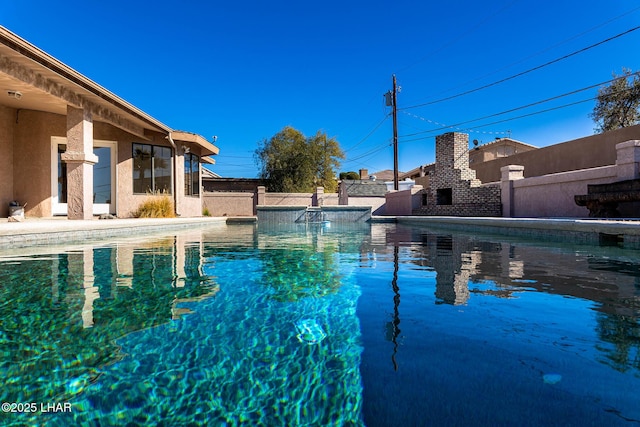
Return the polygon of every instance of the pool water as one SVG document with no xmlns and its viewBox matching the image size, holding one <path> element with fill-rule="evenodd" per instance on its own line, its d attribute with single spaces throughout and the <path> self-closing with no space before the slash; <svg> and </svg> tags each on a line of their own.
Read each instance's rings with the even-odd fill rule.
<svg viewBox="0 0 640 427">
<path fill-rule="evenodd" d="M 0 369 L 2 402 L 17 403 L 0 417 L 0 425 L 93 426 L 159 425 L 174 426 L 629 426 L 640 425 L 640 252 L 616 248 L 549 243 L 386 224 L 268 226 L 244 224 L 203 228 L 161 236 L 150 236 L 63 248 L 47 248 L 0 253 Z"/>
</svg>

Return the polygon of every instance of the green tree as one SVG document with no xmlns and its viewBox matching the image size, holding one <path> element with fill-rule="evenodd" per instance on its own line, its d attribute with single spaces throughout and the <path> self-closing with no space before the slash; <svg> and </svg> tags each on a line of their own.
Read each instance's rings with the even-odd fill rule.
<svg viewBox="0 0 640 427">
<path fill-rule="evenodd" d="M 342 180 L 360 180 L 360 175 L 358 172 L 352 171 L 348 171 L 350 172 L 341 172 L 338 177 Z"/>
<path fill-rule="evenodd" d="M 600 133 L 611 130 L 627 127 L 640 123 L 640 77 L 639 73 L 632 73 L 628 68 L 623 68 L 621 77 L 613 73 L 614 80 L 607 85 L 600 88 L 596 100 L 596 104 L 591 115 L 591 117 L 597 125 L 595 131 Z"/>
<path fill-rule="evenodd" d="M 335 170 L 340 164 L 340 159 L 344 159 L 344 154 L 335 138 L 328 138 L 326 133 L 318 131 L 313 137 L 306 137 L 299 131 L 288 125 L 269 139 L 263 140 L 255 152 L 256 160 L 261 170 L 260 177 L 268 181 L 270 191 L 281 192 L 313 192 L 317 186 L 323 186 L 326 192 L 335 192 L 337 188 L 337 182 L 335 176 Z"/>
</svg>

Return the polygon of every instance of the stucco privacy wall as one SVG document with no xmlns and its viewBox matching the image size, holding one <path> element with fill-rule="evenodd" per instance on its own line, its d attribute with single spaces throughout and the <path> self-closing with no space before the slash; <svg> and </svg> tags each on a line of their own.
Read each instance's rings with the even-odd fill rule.
<svg viewBox="0 0 640 427">
<path fill-rule="evenodd" d="M 423 192 L 423 188 L 420 186 L 414 186 L 407 190 L 395 191 L 391 191 L 385 194 L 385 199 L 384 214 L 387 215 L 404 215 L 402 216 L 412 215 L 413 212 L 421 207 L 421 196 Z"/>
<path fill-rule="evenodd" d="M 251 216 L 255 215 L 256 193 L 252 192 L 226 192 L 205 192 L 203 195 L 203 207 L 209 211 L 210 215 L 215 217 L 232 216 Z"/>
<path fill-rule="evenodd" d="M 616 163 L 616 144 L 631 140 L 640 140 L 640 125 L 636 125 L 625 128 L 573 140 L 526 152 L 515 154 L 511 156 L 471 165 L 476 172 L 476 176 L 482 183 L 496 182 L 501 180 L 501 168 L 508 165 L 524 165 L 524 177 L 531 177 L 576 170 L 612 165 Z"/>
<path fill-rule="evenodd" d="M 603 184 L 632 179 L 640 179 L 640 141 L 635 140 L 616 144 L 616 158 L 613 165 L 545 175 L 528 178 L 523 178 L 523 171 L 526 175 L 526 169 L 521 166 L 509 165 L 502 168 L 503 178 L 501 183 L 503 211 L 504 216 L 517 217 L 589 217 L 589 211 L 586 207 L 578 206 L 575 202 L 574 195 L 587 194 L 589 184 Z M 638 217 L 637 207 L 634 211 L 633 205 L 620 205 L 620 211 L 624 216 Z"/>
<path fill-rule="evenodd" d="M 206 192 L 203 195 L 203 208 L 207 208 L 209 212 L 212 216 L 251 216 L 256 215 L 256 206 L 339 206 L 338 194 L 334 193 L 325 194 L 322 187 L 318 187 L 316 193 L 267 193 L 265 186 L 259 186 L 257 192 L 230 192 L 226 191 Z"/>
<path fill-rule="evenodd" d="M 589 217 L 588 209 L 575 203 L 574 196 L 578 194 L 587 194 L 587 184 L 597 184 L 608 183 L 617 181 L 616 166 L 606 166 L 602 167 L 559 173 L 517 180 L 513 181 L 513 213 L 509 216 L 516 217 Z"/>
<path fill-rule="evenodd" d="M 386 213 L 385 209 L 386 201 L 384 197 L 367 197 L 349 196 L 346 205 L 349 206 L 370 206 L 372 210 L 372 215 L 385 215 Z"/>
<path fill-rule="evenodd" d="M 9 213 L 8 205 L 14 198 L 13 193 L 14 189 L 13 184 L 13 141 L 14 137 L 13 132 L 13 124 L 15 120 L 16 110 L 11 108 L 0 106 L 0 153 L 4 153 L 0 157 L 0 217 L 6 217 Z"/>
</svg>

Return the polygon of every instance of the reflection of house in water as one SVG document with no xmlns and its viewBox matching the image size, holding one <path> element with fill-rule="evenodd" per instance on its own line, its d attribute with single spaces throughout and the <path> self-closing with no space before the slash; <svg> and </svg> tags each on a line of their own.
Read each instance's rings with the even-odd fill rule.
<svg viewBox="0 0 640 427">
<path fill-rule="evenodd" d="M 620 300 L 638 300 L 636 307 L 640 308 L 640 266 L 632 262 L 618 261 L 616 269 L 610 266 L 616 261 L 598 256 L 598 248 L 591 248 L 591 252 L 554 250 L 538 245 L 484 241 L 461 234 L 447 234 L 424 230 L 413 236 L 414 241 L 421 241 L 420 254 L 412 262 L 433 267 L 437 273 L 437 283 L 436 296 L 443 302 L 454 304 L 464 303 L 472 293 L 509 297 L 523 285 L 522 279 L 526 278 L 526 286 L 538 291 L 575 297 L 600 303 L 597 310 L 605 312 L 639 316 L 640 312 L 629 313 L 628 309 L 614 303 Z M 473 289 L 475 283 L 493 283 L 496 289 L 486 290 Z"/>
<path fill-rule="evenodd" d="M 209 294 L 215 289 L 203 276 L 202 233 L 193 232 L 161 239 L 149 239 L 148 244 L 120 242 L 107 247 L 86 247 L 80 250 L 60 254 L 54 257 L 52 263 L 52 296 L 54 303 L 64 299 L 72 311 L 77 309 L 81 315 L 83 327 L 88 328 L 99 324 L 106 325 L 113 320 L 114 308 L 121 306 L 114 312 L 127 313 L 141 313 L 147 311 L 155 323 L 171 320 L 176 303 L 182 298 L 189 299 Z M 130 325 L 133 330 L 151 325 L 135 325 L 139 322 L 145 323 L 151 319 L 138 318 Z M 108 314 L 107 318 L 99 317 L 102 312 Z M 122 324 L 128 323 L 124 314 Z"/>
<path fill-rule="evenodd" d="M 55 247 L 18 249 L 3 257 L 3 265 L 11 265 L 11 269 L 0 269 L 0 276 L 6 285 L 1 291 L 4 304 L 0 306 L 1 331 L 0 342 L 9 349 L 0 367 L 8 378 L 21 378 L 18 382 L 8 383 L 2 391 L 5 397 L 22 395 L 25 384 L 29 384 L 29 395 L 36 401 L 44 401 L 53 394 L 64 400 L 74 393 L 67 388 L 68 381 L 76 381 L 79 390 L 98 375 L 97 368 L 113 362 L 122 356 L 115 341 L 129 333 L 170 322 L 175 315 L 180 313 L 180 301 L 209 296 L 218 291 L 213 280 L 203 274 L 203 251 L 202 234 L 194 231 L 167 238 L 138 237 L 133 241 L 122 240 L 106 246 L 79 245 L 68 249 Z"/>
<path fill-rule="evenodd" d="M 598 312 L 596 332 L 608 346 L 599 348 L 613 367 L 620 370 L 640 369 L 640 264 L 626 252 L 619 252 L 620 259 L 616 260 L 609 248 L 590 247 L 588 251 L 577 248 L 549 248 L 538 244 L 482 241 L 475 237 L 459 234 L 448 234 L 414 229 L 414 233 L 420 233 L 407 241 L 422 241 L 422 246 L 412 247 L 414 258 L 407 262 L 433 267 L 437 273 L 435 294 L 437 303 L 466 304 L 473 294 L 509 298 L 521 292 L 540 292 L 574 298 L 593 302 L 593 310 Z"/>
</svg>

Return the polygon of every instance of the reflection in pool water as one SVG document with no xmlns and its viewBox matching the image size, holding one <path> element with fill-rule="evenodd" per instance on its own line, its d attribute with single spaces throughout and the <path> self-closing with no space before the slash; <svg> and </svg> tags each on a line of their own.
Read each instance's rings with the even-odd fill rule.
<svg viewBox="0 0 640 427">
<path fill-rule="evenodd" d="M 392 225 L 323 226 L 281 228 L 249 225 L 205 228 L 175 235 L 28 254 L 11 254 L 0 258 L 0 370 L 4 383 L 0 391 L 4 402 L 71 402 L 72 412 L 0 415 L 2 425 L 364 425 L 373 426 L 406 425 L 633 425 L 640 422 L 640 257 L 638 252 L 613 248 L 541 244 L 491 236 L 480 237 Z"/>
</svg>

